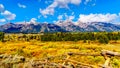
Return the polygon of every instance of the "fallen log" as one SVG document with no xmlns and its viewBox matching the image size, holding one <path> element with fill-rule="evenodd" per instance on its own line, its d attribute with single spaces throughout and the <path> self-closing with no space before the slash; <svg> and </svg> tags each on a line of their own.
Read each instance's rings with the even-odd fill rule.
<svg viewBox="0 0 120 68">
<path fill-rule="evenodd" d="M 102 66 L 102 68 L 113 68 L 110 64 L 110 58 L 107 58 L 105 62 Z"/>
<path fill-rule="evenodd" d="M 78 53 L 68 52 L 67 54 L 71 56 L 71 55 L 75 55 L 88 56 L 104 56 L 105 55 L 116 56 L 120 57 L 120 53 L 107 50 L 102 50 L 101 53 L 95 53 L 97 54 L 93 53 L 95 54 L 85 53 Z"/>
<path fill-rule="evenodd" d="M 102 50 L 101 53 L 104 54 L 112 56 L 119 56 L 120 58 L 120 53 L 107 50 Z"/>
</svg>

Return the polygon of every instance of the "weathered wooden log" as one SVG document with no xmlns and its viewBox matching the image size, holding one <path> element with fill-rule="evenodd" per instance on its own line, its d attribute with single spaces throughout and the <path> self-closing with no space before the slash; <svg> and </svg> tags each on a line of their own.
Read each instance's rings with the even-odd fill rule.
<svg viewBox="0 0 120 68">
<path fill-rule="evenodd" d="M 71 56 L 71 55 L 75 55 L 88 56 L 101 56 L 106 55 L 115 56 L 119 56 L 120 58 L 120 53 L 107 50 L 102 50 L 101 53 L 92 54 L 88 53 L 74 53 L 72 52 L 66 53 Z"/>
<path fill-rule="evenodd" d="M 112 56 L 119 56 L 120 58 L 120 53 L 107 50 L 102 50 L 101 53 L 104 54 Z"/>
<path fill-rule="evenodd" d="M 113 68 L 110 64 L 110 58 L 107 58 L 105 62 L 102 67 L 103 68 Z"/>
<path fill-rule="evenodd" d="M 70 58 L 70 54 L 69 56 L 68 54 L 66 59 L 69 59 Z M 65 60 L 63 63 L 63 66 L 66 62 Z"/>
</svg>

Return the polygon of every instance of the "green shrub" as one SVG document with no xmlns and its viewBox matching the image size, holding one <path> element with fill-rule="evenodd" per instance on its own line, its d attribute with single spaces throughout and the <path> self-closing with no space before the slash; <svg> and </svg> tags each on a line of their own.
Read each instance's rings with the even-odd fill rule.
<svg viewBox="0 0 120 68">
<path fill-rule="evenodd" d="M 105 35 L 101 35 L 98 40 L 99 40 L 100 43 L 103 43 L 108 44 L 109 42 L 109 40 L 107 36 Z"/>
</svg>

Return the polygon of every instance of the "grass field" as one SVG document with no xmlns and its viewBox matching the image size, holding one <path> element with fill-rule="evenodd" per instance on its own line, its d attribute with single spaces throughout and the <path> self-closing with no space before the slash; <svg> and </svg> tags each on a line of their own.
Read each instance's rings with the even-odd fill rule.
<svg viewBox="0 0 120 68">
<path fill-rule="evenodd" d="M 96 42 L 95 44 L 95 42 L 89 43 L 83 43 L 83 41 L 73 42 L 68 41 L 66 42 L 44 42 L 32 40 L 32 41 L 27 42 L 25 41 L 15 41 L 1 42 L 0 45 L 0 54 L 3 55 L 3 54 L 12 55 L 24 56 L 25 58 L 36 60 L 42 60 L 49 57 L 53 57 L 55 57 L 51 59 L 51 58 L 48 60 L 51 62 L 62 64 L 64 63 L 64 59 L 62 59 L 68 55 L 66 54 L 70 52 L 77 53 L 89 53 L 96 54 L 101 53 L 101 50 L 108 50 L 116 52 L 119 52 L 120 54 L 120 45 L 118 40 L 118 43 L 114 43 L 110 42 L 109 44 L 101 44 Z M 105 62 L 105 60 L 103 56 L 83 56 L 77 55 L 73 55 L 68 59 L 71 59 L 75 61 L 80 62 L 91 65 L 93 65 L 97 66 L 96 68 L 99 66 L 104 64 Z M 120 68 L 120 58 L 118 57 L 116 57 L 112 56 L 111 58 L 111 62 L 110 62 L 113 67 L 116 68 Z M 2 59 L 1 61 L 3 61 Z"/>
</svg>

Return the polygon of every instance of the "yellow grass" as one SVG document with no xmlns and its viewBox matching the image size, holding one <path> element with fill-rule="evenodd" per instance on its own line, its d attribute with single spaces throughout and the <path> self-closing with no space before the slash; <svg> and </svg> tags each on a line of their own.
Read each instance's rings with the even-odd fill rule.
<svg viewBox="0 0 120 68">
<path fill-rule="evenodd" d="M 57 56 L 65 54 L 69 52 L 73 52 L 78 53 L 80 52 L 85 53 L 100 53 L 101 50 L 108 50 L 120 52 L 120 44 L 114 43 L 105 44 L 95 43 L 87 44 L 89 43 L 82 43 L 81 41 L 77 42 L 48 42 L 34 41 L 35 40 L 28 42 L 22 41 L 4 42 L 0 42 L 0 54 L 11 54 L 15 55 L 16 54 L 24 56 L 28 58 L 34 58 L 39 59 L 51 56 Z M 96 57 L 92 56 L 82 56 L 76 55 L 78 56 L 74 56 L 70 57 L 71 59 L 85 63 L 90 64 L 96 65 L 100 65 L 104 64 L 105 61 L 103 57 L 101 56 Z M 119 66 L 120 68 L 120 60 L 119 60 L 120 58 L 118 57 L 114 57 L 113 60 L 113 66 Z M 60 59 L 61 58 L 58 58 L 50 61 L 55 62 L 59 63 Z"/>
</svg>

